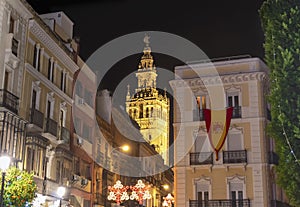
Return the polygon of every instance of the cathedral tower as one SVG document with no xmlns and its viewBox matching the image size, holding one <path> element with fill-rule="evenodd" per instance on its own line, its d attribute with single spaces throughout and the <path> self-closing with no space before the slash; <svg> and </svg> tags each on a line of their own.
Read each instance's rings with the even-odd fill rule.
<svg viewBox="0 0 300 207">
<path fill-rule="evenodd" d="M 143 135 L 145 140 L 149 142 L 153 147 L 154 145 L 156 151 L 163 157 L 165 164 L 169 164 L 169 121 L 170 101 L 165 92 L 160 92 L 156 87 L 156 81 L 157 75 L 155 66 L 153 58 L 151 54 L 151 49 L 149 45 L 149 38 L 150 38 L 147 34 L 144 39 L 145 46 L 143 52 L 141 59 L 138 66 L 138 71 L 136 72 L 136 76 L 138 80 L 138 88 L 135 89 L 135 94 L 130 95 L 129 85 L 126 100 L 126 110 L 130 117 L 137 122 L 140 128 L 140 131 Z"/>
</svg>

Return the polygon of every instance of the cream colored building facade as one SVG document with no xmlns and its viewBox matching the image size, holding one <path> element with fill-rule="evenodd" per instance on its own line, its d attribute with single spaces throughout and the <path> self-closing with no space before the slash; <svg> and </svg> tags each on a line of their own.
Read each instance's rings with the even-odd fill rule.
<svg viewBox="0 0 300 207">
<path fill-rule="evenodd" d="M 25 171 L 34 172 L 34 178 L 38 186 L 38 199 L 35 203 L 36 206 L 42 205 L 51 206 L 58 205 L 58 201 L 56 193 L 58 186 L 70 186 L 71 177 L 73 170 L 73 156 L 70 147 L 71 130 L 72 122 L 71 118 L 73 99 L 72 91 L 74 74 L 79 68 L 76 62 L 76 52 L 71 48 L 70 43 L 65 42 L 58 33 L 51 29 L 42 18 L 31 9 L 34 18 L 29 20 L 26 44 L 25 65 L 24 69 L 20 111 L 20 115 L 27 121 L 27 133 L 24 165 Z M 53 13 L 53 18 L 60 18 L 65 20 L 69 25 L 73 26 L 73 24 L 63 12 Z M 63 198 L 69 198 L 69 190 Z M 62 206 L 66 205 L 67 201 L 63 201 Z M 56 28 L 64 26 L 57 24 Z M 73 37 L 69 36 L 70 40 Z"/>
<path fill-rule="evenodd" d="M 212 63 L 202 62 L 175 67 L 176 80 L 171 81 L 176 101 L 174 108 L 174 125 L 175 165 L 174 169 L 175 201 L 175 206 L 179 207 L 230 206 L 241 206 L 270 207 L 279 206 L 285 201 L 283 193 L 275 182 L 274 164 L 278 162 L 273 146 L 273 141 L 266 134 L 266 125 L 268 121 L 268 108 L 266 98 L 268 91 L 268 68 L 259 58 L 244 57 L 239 59 L 226 59 Z M 233 107 L 233 114 L 227 137 L 223 147 L 219 154 L 218 162 L 208 140 L 203 113 L 203 109 L 216 109 L 220 107 L 220 103 Z M 213 75 L 214 67 L 217 73 Z M 220 92 L 223 87 L 224 92 Z"/>
<path fill-rule="evenodd" d="M 159 91 L 156 87 L 157 72 L 154 64 L 154 60 L 151 54 L 151 50 L 147 36 L 144 38 L 145 45 L 141 59 L 136 74 L 138 81 L 138 87 L 133 95 L 130 94 L 129 87 L 126 99 L 126 111 L 132 119 L 138 123 L 141 132 L 145 140 L 155 147 L 155 149 L 163 158 L 165 164 L 169 164 L 169 123 L 170 103 L 169 99 L 166 94 Z"/>
</svg>

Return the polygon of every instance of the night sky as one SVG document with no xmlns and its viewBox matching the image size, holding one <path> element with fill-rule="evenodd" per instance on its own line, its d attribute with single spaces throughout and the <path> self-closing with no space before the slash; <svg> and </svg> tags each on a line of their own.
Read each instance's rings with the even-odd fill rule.
<svg viewBox="0 0 300 207">
<path fill-rule="evenodd" d="M 162 31 L 172 33 L 178 35 L 187 39 L 194 43 L 206 53 L 209 58 L 214 58 L 231 56 L 249 54 L 253 57 L 259 57 L 263 59 L 264 55 L 263 45 L 264 37 L 261 27 L 258 11 L 262 4 L 263 0 L 228 0 L 228 1 L 216 0 L 202 1 L 204 0 L 193 1 L 189 0 L 183 1 L 151 0 L 152 1 L 130 0 L 87 0 L 83 1 L 75 0 L 27 0 L 39 14 L 44 13 L 58 11 L 64 11 L 74 23 L 74 35 L 80 37 L 80 55 L 86 61 L 92 53 L 104 44 L 116 38 L 133 32 L 146 31 Z M 101 83 L 100 88 L 108 88 L 113 91 L 119 79 L 131 72 L 137 70 L 138 60 L 142 54 L 137 54 L 124 59 L 116 64 L 110 71 L 105 80 Z M 158 67 L 166 68 L 172 71 L 175 65 L 179 65 L 183 63 L 176 59 L 165 55 L 154 54 L 155 62 Z"/>
<path fill-rule="evenodd" d="M 80 37 L 80 55 L 85 61 L 100 47 L 112 40 L 123 35 L 135 32 L 148 31 L 160 31 L 172 33 L 180 36 L 192 42 L 205 52 L 209 58 L 216 58 L 248 54 L 254 57 L 264 58 L 264 52 L 263 48 L 264 36 L 263 32 L 261 28 L 259 15 L 258 11 L 264 0 L 211 0 L 205 1 L 201 0 L 195 1 L 188 0 L 182 1 L 154 0 L 149 1 L 141 0 L 87 0 L 83 1 L 75 0 L 27 0 L 39 14 L 60 11 L 64 11 L 74 23 L 74 36 Z M 137 71 L 138 62 L 142 54 L 143 47 L 141 47 L 141 53 L 127 57 L 115 64 L 109 71 L 99 85 L 99 89 L 109 89 L 114 97 L 116 88 L 126 75 Z M 155 63 L 157 67 L 163 68 L 173 71 L 176 65 L 182 65 L 182 62 L 170 56 L 154 53 Z M 123 87 L 122 98 L 117 104 L 124 105 L 126 91 L 126 87 Z M 172 144 L 172 127 L 170 124 L 170 141 Z M 137 83 L 130 82 L 133 91 Z M 174 103 L 170 94 L 171 100 L 171 108 Z"/>
</svg>

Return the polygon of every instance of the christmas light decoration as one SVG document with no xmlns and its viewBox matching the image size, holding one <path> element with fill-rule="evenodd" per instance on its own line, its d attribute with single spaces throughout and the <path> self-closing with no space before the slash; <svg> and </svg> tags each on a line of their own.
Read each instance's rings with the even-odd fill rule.
<svg viewBox="0 0 300 207">
<path fill-rule="evenodd" d="M 129 199 L 129 195 L 128 195 L 127 191 L 129 188 L 129 186 L 123 186 L 123 184 L 118 180 L 114 186 L 108 186 L 109 194 L 107 198 L 109 200 L 114 200 L 119 205 L 122 201 L 127 200 Z"/>
<path fill-rule="evenodd" d="M 172 206 L 172 203 L 174 203 L 174 198 L 169 192 L 168 195 L 165 197 L 163 197 L 164 201 L 163 202 L 163 206 L 170 207 Z"/>
<path fill-rule="evenodd" d="M 135 200 L 139 201 L 139 204 L 142 204 L 143 202 L 143 200 L 150 199 L 151 199 L 151 195 L 149 191 L 149 187 L 144 184 L 142 180 L 138 180 L 137 184 L 135 186 L 131 186 L 130 188 L 132 191 L 130 198 L 131 200 Z"/>
</svg>

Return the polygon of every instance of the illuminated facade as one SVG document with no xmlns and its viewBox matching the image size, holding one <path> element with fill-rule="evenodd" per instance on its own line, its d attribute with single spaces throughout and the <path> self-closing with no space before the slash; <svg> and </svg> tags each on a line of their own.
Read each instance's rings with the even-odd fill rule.
<svg viewBox="0 0 300 207">
<path fill-rule="evenodd" d="M 1 127 L 0 132 L 0 154 L 5 152 L 11 157 L 14 162 L 13 165 L 16 165 L 21 168 L 24 164 L 25 154 L 26 126 L 27 122 L 23 118 L 20 113 L 20 109 L 22 92 L 23 77 L 25 53 L 26 49 L 26 37 L 28 24 L 28 20 L 33 16 L 30 11 L 20 0 L 0 0 L 0 81 L 0 123 Z"/>
<path fill-rule="evenodd" d="M 153 57 L 151 54 L 151 49 L 149 45 L 149 38 L 147 35 L 144 39 L 145 45 L 143 52 L 144 53 L 142 57 L 138 66 L 138 71 L 136 72 L 136 76 L 138 80 L 138 87 L 133 95 L 130 95 L 129 86 L 128 87 L 128 92 L 126 98 L 126 110 L 130 117 L 138 123 L 141 132 L 145 140 L 147 140 L 163 158 L 165 164 L 169 164 L 169 156 L 168 152 L 169 146 L 169 116 L 170 104 L 169 99 L 166 94 L 166 92 L 162 93 L 156 88 L 156 81 L 157 75 Z"/>
<path fill-rule="evenodd" d="M 268 107 L 265 96 L 268 92 L 268 68 L 260 59 L 256 58 L 245 57 L 240 59 L 225 59 L 211 64 L 206 62 L 193 64 L 192 68 L 203 75 L 215 68 L 219 75 L 215 76 L 202 75 L 201 80 L 189 65 L 175 67 L 175 74 L 182 79 L 171 80 L 177 102 L 174 108 L 174 138 L 176 145 L 174 150 L 175 162 L 174 172 L 175 188 L 175 206 L 181 207 L 212 206 L 232 206 L 247 207 L 251 206 L 260 207 L 284 206 L 285 197 L 283 192 L 277 185 L 275 180 L 276 176 L 274 166 L 279 163 L 275 152 L 273 140 L 266 135 L 265 129 L 270 117 Z M 233 113 L 226 141 L 222 149 L 219 153 L 219 160 L 216 160 L 216 155 L 212 152 L 207 135 L 203 113 L 204 108 L 215 109 L 217 102 L 223 102 L 229 107 L 233 107 Z M 220 83 L 225 93 L 220 95 L 213 100 L 207 86 Z"/>
<path fill-rule="evenodd" d="M 71 112 L 72 114 L 73 94 L 73 79 L 75 72 L 80 69 L 77 64 L 77 56 L 76 49 L 71 44 L 76 45 L 72 37 L 72 33 L 65 28 L 72 28 L 73 24 L 63 12 L 53 13 L 51 22 L 42 19 L 44 18 L 51 19 L 38 14 L 31 8 L 33 17 L 28 21 L 28 26 L 26 46 L 25 65 L 23 75 L 23 81 L 21 97 L 20 114 L 27 122 L 26 145 L 24 164 L 24 169 L 34 173 L 34 179 L 38 187 L 39 202 L 34 203 L 38 206 L 42 205 L 51 206 L 56 205 L 58 201 L 57 196 L 57 188 L 60 186 L 70 187 L 73 168 L 73 154 L 70 147 L 72 120 Z M 70 199 L 70 191 L 68 190 L 64 196 L 64 199 Z M 57 23 L 60 21 L 54 21 L 55 17 L 58 20 L 63 20 L 65 25 Z M 55 29 L 50 24 L 56 22 Z M 68 202 L 63 201 L 63 207 Z M 67 42 L 67 38 L 71 40 Z"/>
</svg>

